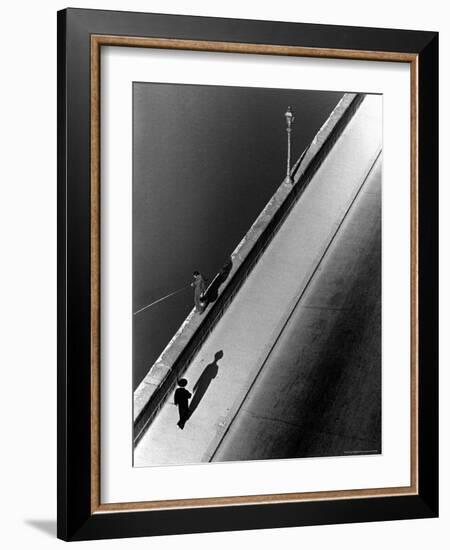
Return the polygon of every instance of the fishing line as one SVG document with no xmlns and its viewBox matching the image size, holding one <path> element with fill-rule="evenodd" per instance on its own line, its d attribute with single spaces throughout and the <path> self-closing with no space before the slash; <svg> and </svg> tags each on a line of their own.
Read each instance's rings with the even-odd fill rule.
<svg viewBox="0 0 450 550">
<path fill-rule="evenodd" d="M 178 293 L 190 287 L 191 285 L 189 284 L 185 286 L 168 294 L 168 295 L 164 296 L 145 306 L 134 312 L 134 316 L 141 312 L 154 305 Z"/>
</svg>

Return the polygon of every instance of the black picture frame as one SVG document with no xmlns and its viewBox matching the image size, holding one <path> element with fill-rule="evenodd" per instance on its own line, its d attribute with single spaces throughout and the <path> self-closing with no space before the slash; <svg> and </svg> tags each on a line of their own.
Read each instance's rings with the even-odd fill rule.
<svg viewBox="0 0 450 550">
<path fill-rule="evenodd" d="M 58 13 L 58 414 L 58 537 L 65 540 L 80 540 L 282 527 L 436 517 L 438 513 L 438 115 L 438 33 L 431 32 L 244 20 L 78 9 L 66 9 Z M 91 49 L 93 36 L 132 37 L 310 48 L 341 52 L 349 57 L 363 58 L 371 52 L 408 54 L 416 59 L 417 101 L 417 151 L 411 156 L 417 155 L 418 307 L 417 448 L 418 485 L 416 494 L 361 498 L 319 499 L 310 501 L 214 505 L 133 510 L 124 505 L 120 511 L 109 512 L 99 509 L 94 501 L 92 488 L 98 481 L 92 459 L 92 433 L 99 419 L 92 416 L 93 379 L 91 366 L 94 350 L 92 341 L 91 218 L 91 128 Z"/>
</svg>

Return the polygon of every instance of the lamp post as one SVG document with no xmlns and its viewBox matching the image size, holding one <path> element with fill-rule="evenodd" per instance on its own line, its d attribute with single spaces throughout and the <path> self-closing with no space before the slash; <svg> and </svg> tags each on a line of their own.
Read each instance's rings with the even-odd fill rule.
<svg viewBox="0 0 450 550">
<path fill-rule="evenodd" d="M 291 176 L 291 136 L 292 126 L 295 119 L 291 110 L 291 107 L 289 106 L 285 114 L 286 124 L 287 138 L 288 144 L 287 142 L 288 147 L 287 154 L 287 169 L 285 181 L 283 182 L 291 185 L 293 184 L 293 180 Z"/>
</svg>

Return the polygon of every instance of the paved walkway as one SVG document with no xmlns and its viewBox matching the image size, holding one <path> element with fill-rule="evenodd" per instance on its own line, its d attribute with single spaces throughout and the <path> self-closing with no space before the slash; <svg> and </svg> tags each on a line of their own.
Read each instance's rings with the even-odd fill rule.
<svg viewBox="0 0 450 550">
<path fill-rule="evenodd" d="M 381 453 L 381 159 L 379 159 L 342 224 L 340 229 L 249 392 L 213 457 L 213 461 L 268 459 Z"/>
<path fill-rule="evenodd" d="M 309 184 L 307 188 L 245 282 L 184 375 L 189 382 L 188 389 L 192 390 L 196 383 L 200 390 L 195 397 L 197 406 L 182 432 L 177 426 L 178 415 L 172 395 L 135 449 L 134 466 L 204 462 L 212 459 L 217 447 L 271 349 L 281 330 L 352 203 L 381 149 L 381 97 L 368 96 Z M 223 356 L 214 363 L 214 357 L 219 351 Z"/>
</svg>

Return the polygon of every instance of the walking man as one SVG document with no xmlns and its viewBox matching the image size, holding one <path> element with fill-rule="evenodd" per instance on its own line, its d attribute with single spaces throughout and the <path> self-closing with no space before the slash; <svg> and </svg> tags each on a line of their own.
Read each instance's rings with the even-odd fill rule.
<svg viewBox="0 0 450 550">
<path fill-rule="evenodd" d="M 185 424 L 189 417 L 189 400 L 192 395 L 185 387 L 188 383 L 186 379 L 180 379 L 178 382 L 179 387 L 175 390 L 174 399 L 175 405 L 179 406 L 178 407 L 179 413 L 179 421 L 177 424 L 181 430 L 183 429 Z"/>
<path fill-rule="evenodd" d="M 204 298 L 204 293 L 206 289 L 206 284 L 204 279 L 200 272 L 194 270 L 193 277 L 193 281 L 191 285 L 194 289 L 194 301 L 197 313 L 202 313 L 206 305 Z"/>
</svg>

